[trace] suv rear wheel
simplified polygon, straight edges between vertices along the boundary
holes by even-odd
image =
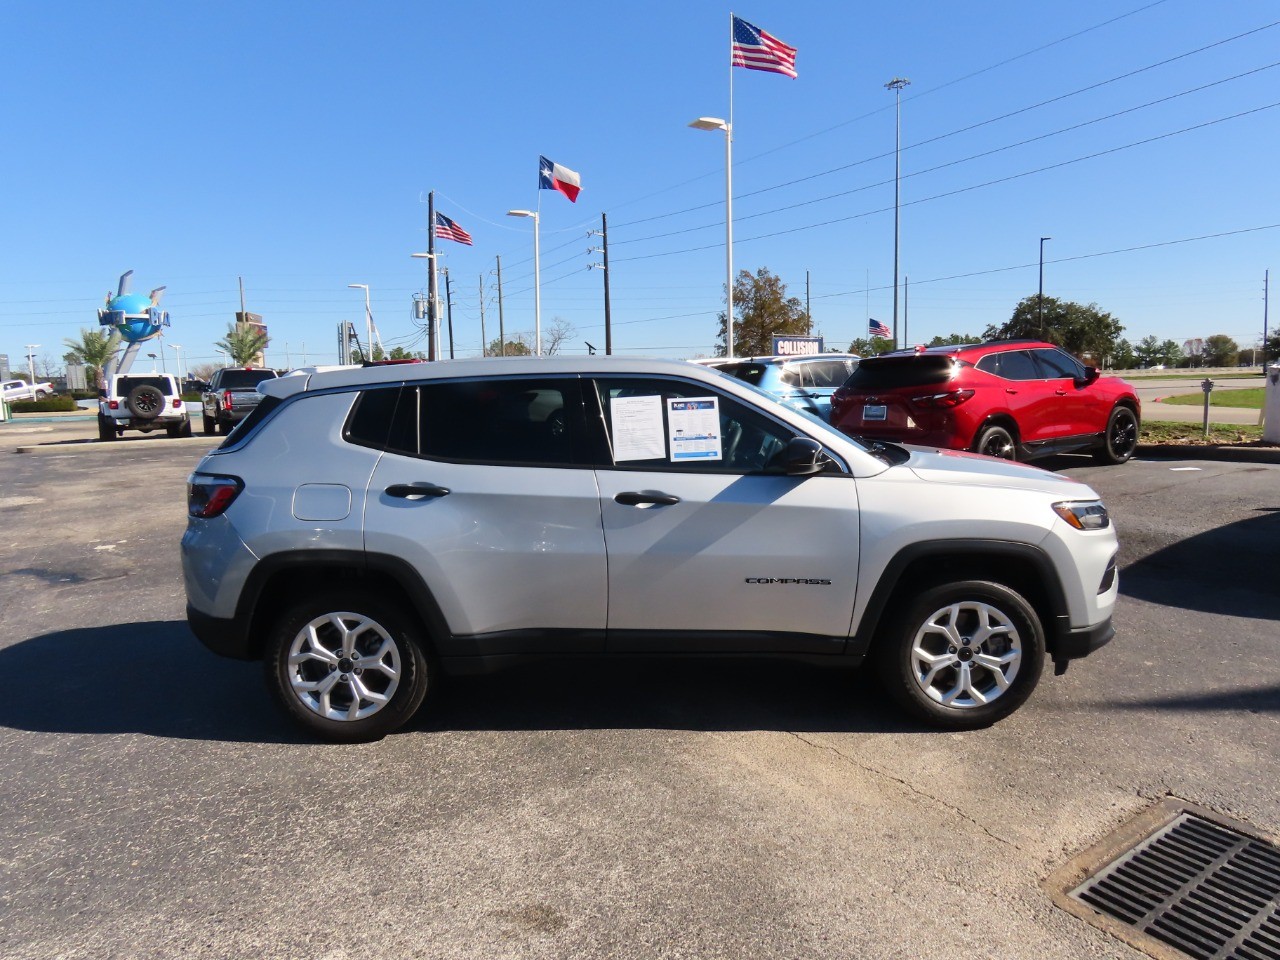
[[[879,674],[892,696],[909,711],[934,726],[957,730],[975,729],[987,726],[1015,711],[1031,694],[1039,680],[1045,653],[1044,635],[1037,613],[1023,597],[1004,585],[984,581],[964,581],[937,586],[920,594],[900,617],[878,659]]]
[[[978,453],[999,458],[1013,460],[1017,460],[1017,447],[1015,439],[1008,429],[999,425],[993,424],[984,428],[979,434],[973,450]]]
[[[1139,427],[1137,417],[1129,407],[1115,406],[1109,416],[1102,446],[1095,450],[1094,457],[1100,463],[1114,465],[1122,464],[1132,457],[1137,448]]]
[[[405,612],[364,590],[340,590],[298,601],[277,623],[268,642],[266,661],[268,681],[288,713],[311,732],[331,741],[351,743],[378,740],[407,722],[421,705],[428,688],[428,664],[419,629]]]

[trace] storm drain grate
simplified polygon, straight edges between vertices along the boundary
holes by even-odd
[[[1280,960],[1280,851],[1272,845],[1189,813],[1184,813],[1068,893],[1070,897],[1200,960]]]

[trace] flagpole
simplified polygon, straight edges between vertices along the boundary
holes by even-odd
[[[534,258],[535,280],[535,354],[542,357],[541,319],[540,282],[540,251],[539,236],[540,228],[541,188],[538,189],[537,207],[534,218]]]
[[[729,101],[728,120],[725,131],[726,145],[726,273],[727,277],[726,292],[727,303],[726,324],[726,358],[734,358],[733,264],[732,259],[732,146],[734,115],[733,110],[733,39],[734,15],[731,10],[730,31]]]

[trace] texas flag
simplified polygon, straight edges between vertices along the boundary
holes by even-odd
[[[548,189],[558,191],[568,198],[571,202],[575,203],[580,191],[580,175],[576,172],[553,162],[544,157],[540,157],[539,189]]]

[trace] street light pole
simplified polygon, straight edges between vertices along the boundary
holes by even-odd
[[[726,358],[734,358],[733,272],[732,207],[732,124],[720,118],[701,117],[687,125],[692,128],[702,130],[723,130],[725,135],[726,165],[726,293],[727,301],[726,324]]]
[[[894,347],[898,348],[898,288],[900,233],[900,95],[903,88],[911,83],[907,78],[894,78],[884,86],[894,91],[895,95],[895,192],[894,215],[894,277],[893,300],[893,327]]]
[[[363,289],[365,297],[366,316],[368,356],[364,358],[367,361],[373,361],[373,345],[372,320],[369,288],[367,284],[348,284],[348,288],[354,288]]]
[[[507,216],[532,218],[534,227],[535,313],[535,355],[542,356],[541,324],[540,291],[539,216],[538,211],[520,210],[509,210]]]
[[[178,378],[180,382],[185,379],[182,374],[182,368],[180,352],[182,348],[180,345],[172,344],[168,344],[169,347],[175,351],[175,361]]]
[[[34,366],[34,350],[39,348],[41,344],[27,344],[25,346],[27,353],[31,383],[33,387],[36,382],[36,378]]]
[[[1038,320],[1040,329],[1041,339],[1043,340],[1045,336],[1043,313],[1044,246],[1045,242],[1052,239],[1051,237],[1040,237],[1040,244],[1039,269],[1039,286],[1037,307],[1038,309]]]

